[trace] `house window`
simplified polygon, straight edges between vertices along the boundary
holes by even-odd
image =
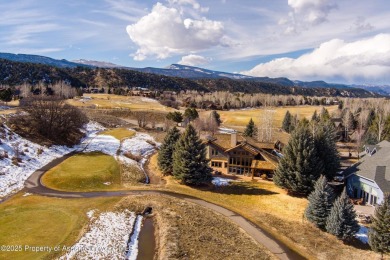
[[[212,156],[217,155],[218,155],[218,150],[212,148],[211,151],[211,155],[214,155]]]
[[[224,168],[227,168],[227,164],[228,165],[226,161],[224,164]]]
[[[218,162],[212,161],[211,164],[212,167],[221,168],[222,166],[222,162]]]

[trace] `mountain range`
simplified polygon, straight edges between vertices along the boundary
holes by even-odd
[[[74,68],[81,67],[88,68],[117,69],[135,71],[143,73],[161,75],[171,77],[175,77],[200,81],[210,79],[218,80],[229,79],[237,81],[245,81],[240,84],[247,85],[251,83],[268,83],[291,88],[294,87],[315,89],[316,88],[343,90],[363,89],[373,94],[373,93],[385,96],[390,96],[390,86],[349,85],[328,83],[324,81],[314,81],[308,82],[304,81],[292,80],[282,77],[277,78],[261,77],[255,77],[239,74],[210,70],[197,67],[178,64],[173,64],[165,68],[155,68],[151,67],[141,68],[136,68],[121,66],[110,62],[87,60],[83,59],[68,61],[64,59],[60,60],[38,55],[4,53],[0,53],[0,59],[26,63],[30,63],[47,65],[59,68]]]

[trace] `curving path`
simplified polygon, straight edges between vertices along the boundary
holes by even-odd
[[[237,213],[215,204],[190,196],[167,191],[153,190],[137,190],[119,191],[97,192],[69,192],[54,190],[47,187],[41,183],[41,179],[44,174],[53,167],[59,164],[74,154],[72,153],[59,158],[58,158],[36,171],[25,181],[25,188],[27,192],[33,193],[46,196],[64,198],[82,198],[105,197],[119,196],[136,195],[161,194],[181,199],[192,202],[212,210],[228,218],[235,223],[250,235],[254,239],[259,243],[263,245],[271,252],[280,259],[306,259],[286,246],[286,245],[274,238],[268,233],[247,219]]]

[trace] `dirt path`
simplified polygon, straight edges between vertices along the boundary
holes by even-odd
[[[73,154],[68,154],[63,157],[56,159],[33,173],[25,182],[25,191],[45,196],[64,198],[83,198],[106,197],[120,196],[137,195],[146,195],[150,194],[165,195],[185,200],[205,207],[225,216],[240,227],[259,243],[263,245],[271,252],[280,259],[304,259],[301,255],[290,249],[282,242],[274,238],[269,234],[253,223],[237,213],[215,204],[190,196],[167,191],[155,190],[138,190],[120,191],[98,192],[67,192],[54,190],[46,187],[41,183],[41,179],[45,172],[49,170],[71,156]]]

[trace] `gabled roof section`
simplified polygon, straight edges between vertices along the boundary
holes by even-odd
[[[366,153],[361,159],[357,165],[356,170],[357,168],[356,174],[376,182],[383,192],[390,191],[390,142],[386,141],[383,141],[374,146],[366,146]]]
[[[231,146],[231,135],[229,134],[215,134],[213,137],[213,139],[207,141],[208,143],[212,143],[226,150],[234,147]],[[237,136],[237,145],[246,140],[242,137],[243,136],[237,135]]]

